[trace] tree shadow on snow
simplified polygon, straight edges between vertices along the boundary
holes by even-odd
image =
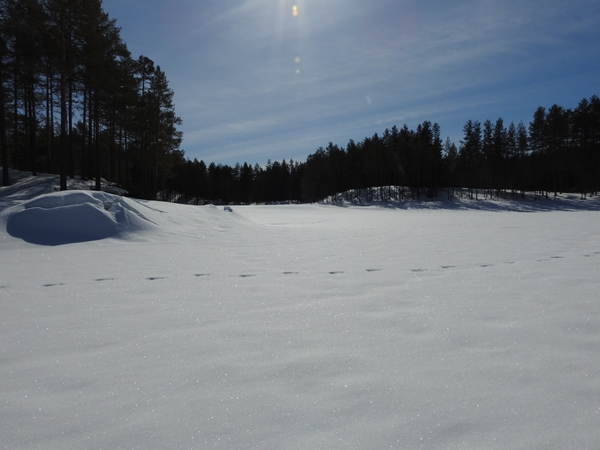
[[[581,211],[600,211],[600,195],[583,199],[577,194],[562,194],[556,198],[552,196],[548,198],[527,196],[523,199],[492,200],[488,199],[471,199],[456,197],[451,200],[443,199],[425,199],[421,200],[413,199],[398,201],[379,201],[367,202],[359,200],[331,202],[321,202],[325,204],[344,208],[353,207],[376,207],[397,210],[448,210],[463,211],[472,210],[498,212],[506,211],[519,212]]]

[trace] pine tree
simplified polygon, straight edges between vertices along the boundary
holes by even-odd
[[[535,189],[543,192],[547,190],[548,167],[547,162],[547,157],[545,137],[545,133],[546,109],[540,106],[535,112],[533,120],[529,125],[529,141],[533,159],[533,165],[532,169],[537,175],[534,183],[536,187]]]
[[[483,124],[482,140],[481,147],[482,156],[483,156],[481,163],[481,176],[484,183],[483,187],[487,190],[490,190],[494,183],[493,179],[494,163],[494,130],[490,120],[486,120]]]
[[[469,119],[463,128],[464,138],[461,142],[459,155],[459,159],[464,167],[466,183],[468,191],[469,198],[473,199],[473,189],[477,186],[478,180],[476,175],[481,164],[482,148],[481,125],[478,121],[473,122]],[[477,197],[477,190],[475,190],[475,197]]]
[[[173,92],[169,87],[165,73],[157,66],[150,81],[149,100],[149,139],[154,165],[153,169],[152,194],[160,189],[159,182],[164,182],[170,175],[173,164],[184,155],[178,150],[182,140],[182,133],[176,129],[182,122],[180,118],[176,116],[173,101]]]

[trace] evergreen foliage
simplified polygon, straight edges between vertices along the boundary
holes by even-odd
[[[9,183],[7,167],[60,174],[60,189],[66,189],[66,179],[76,175],[95,180],[99,190],[101,176],[122,185],[140,197],[153,198],[171,174],[174,164],[183,160],[183,153],[179,148],[182,137],[177,127],[182,121],[175,115],[172,97],[165,74],[148,58],[133,59],[121,37],[116,22],[103,11],[100,0],[0,0],[0,110],[3,120],[0,129],[5,185]]]
[[[542,107],[537,109],[528,128],[522,123],[505,125],[501,117],[494,123],[487,119],[484,123],[468,120],[463,128],[463,137],[458,148],[448,139],[442,146],[439,126],[426,121],[414,131],[404,125],[402,129],[386,129],[381,137],[376,134],[358,143],[350,141],[345,149],[330,143],[326,149],[320,148],[306,159],[302,184],[303,200],[313,201],[351,190],[359,196],[362,189],[394,185],[404,187],[412,198],[438,198],[439,187],[445,187],[451,199],[455,187],[465,187],[470,198],[476,199],[481,195],[491,198],[508,197],[516,198],[526,191],[533,191],[546,197],[552,192],[579,192],[582,197],[598,192],[600,184],[600,100],[596,95],[584,100],[572,111],[554,104],[548,111]]]

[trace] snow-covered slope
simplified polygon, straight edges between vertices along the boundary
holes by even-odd
[[[588,200],[584,208],[564,211],[548,202],[544,212],[512,212],[497,202],[493,208],[444,207],[344,207],[312,205],[221,207],[196,207],[132,200],[100,193],[77,191],[15,200],[14,188],[1,188],[0,201],[0,448],[22,449],[115,448],[280,449],[533,449],[597,449],[600,445],[600,238],[598,200]]]

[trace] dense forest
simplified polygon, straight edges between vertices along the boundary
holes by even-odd
[[[469,196],[516,197],[528,190],[545,196],[560,192],[597,193],[600,182],[600,98],[584,99],[572,110],[557,105],[537,108],[530,124],[505,124],[503,119],[466,122],[459,146],[447,139],[443,142],[439,125],[426,120],[414,130],[394,127],[343,147],[330,143],[307,156],[306,162],[267,162],[266,166],[243,164],[232,166],[187,159],[181,149],[182,135],[165,72],[146,56],[132,57],[115,23],[102,8],[101,0],[0,0],[0,118],[0,145],[4,184],[10,184],[8,168],[60,174],[60,189],[66,189],[68,176],[94,180],[97,190],[103,177],[124,187],[134,197],[201,203],[244,203],[316,201],[341,192],[387,186],[402,186],[402,195],[419,198],[439,198],[441,188],[449,199],[457,187],[466,188]]]
[[[584,195],[598,192],[600,183],[600,99],[593,95],[589,100],[583,99],[573,111],[556,105],[549,108],[539,107],[534,113],[532,122],[527,126],[522,123],[505,125],[503,119],[467,122],[463,129],[464,136],[458,147],[448,139],[442,140],[439,125],[426,121],[411,131],[405,124],[400,130],[395,126],[358,142],[350,141],[345,148],[331,143],[309,155],[304,163],[269,162],[265,167],[238,164],[234,167],[187,160],[175,167],[176,175],[168,184],[172,197],[182,195],[184,199],[206,199],[231,203],[293,201],[315,201],[351,190],[358,194],[368,188],[388,186],[403,186],[402,192],[413,198],[438,198],[441,187],[449,199],[454,195],[454,187],[466,188],[468,195],[474,198],[481,194],[490,197],[517,198],[526,191],[533,191],[545,196],[562,192],[577,192]]]
[[[77,176],[95,180],[99,190],[101,177],[114,181],[140,197],[153,198],[173,174],[173,167],[183,160],[183,153],[179,148],[183,135],[176,128],[181,122],[174,112],[173,95],[164,72],[147,57],[133,58],[120,37],[120,29],[102,8],[100,0],[0,0],[0,118],[0,139],[4,184],[9,183],[8,167],[60,174],[60,188],[66,190],[66,178]]]
[[[468,121],[463,128],[464,136],[458,148],[448,140],[441,142],[439,125],[425,122],[414,131],[407,128],[386,130],[382,136],[375,135],[359,143],[350,142],[345,149],[330,143],[325,149],[321,148],[308,157],[304,168],[303,195],[306,200],[313,200],[348,190],[390,185],[409,187],[411,196],[437,197],[439,188],[444,187],[450,197],[454,187],[468,188],[469,196],[476,196],[479,192],[493,197],[502,195],[516,197],[519,192],[534,191],[546,196],[550,193],[566,192],[593,193],[598,192],[600,181],[600,99],[593,95],[589,100],[583,99],[573,111],[556,105],[547,109],[540,107],[534,113],[532,121],[527,128],[523,123],[506,125],[500,117],[494,122]]]

